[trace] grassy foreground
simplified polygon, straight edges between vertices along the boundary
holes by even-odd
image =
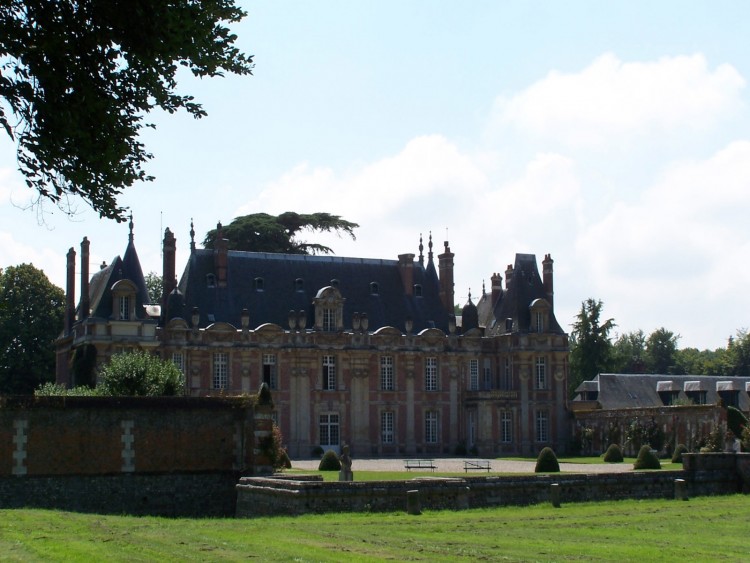
[[[345,561],[391,560],[444,561],[464,560],[543,561],[747,561],[749,544],[747,524],[750,519],[750,496],[737,496],[696,498],[686,502],[671,500],[569,504],[555,510],[547,504],[521,508],[510,507],[452,512],[427,512],[420,516],[410,516],[404,513],[315,515],[244,520],[230,519],[174,519],[93,515],[43,510],[0,510],[0,561],[64,560],[69,561],[235,561],[253,559],[260,561]]]

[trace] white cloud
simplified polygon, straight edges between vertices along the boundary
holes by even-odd
[[[497,98],[494,110],[494,127],[510,125],[523,134],[561,142],[567,145],[593,147],[619,144],[634,137],[639,138],[646,135],[705,130],[733,113],[741,105],[740,92],[746,83],[733,66],[724,63],[710,71],[703,55],[665,57],[650,62],[624,62],[608,52],[598,57],[582,71],[573,73],[550,72],[546,77],[510,98]]]

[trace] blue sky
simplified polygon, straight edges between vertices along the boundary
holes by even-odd
[[[680,347],[718,348],[738,329],[749,326],[750,244],[746,217],[750,207],[750,143],[747,82],[750,75],[746,22],[750,20],[750,2],[710,2],[261,2],[241,2],[250,15],[235,29],[242,49],[255,55],[255,76],[202,80],[183,75],[178,89],[195,95],[210,114],[199,122],[184,115],[152,115],[158,128],[143,137],[155,157],[148,169],[157,181],[132,188],[121,200],[133,209],[137,247],[145,270],[161,271],[160,241],[167,226],[177,234],[179,271],[188,257],[190,221],[193,217],[198,241],[216,224],[250,212],[328,211],[360,224],[356,241],[316,236],[342,256],[390,258],[417,251],[419,235],[431,232],[438,250],[447,236],[455,256],[457,303],[479,295],[493,272],[503,272],[516,253],[552,254],[555,261],[555,307],[559,322],[568,328],[585,298],[602,299],[606,317],[614,317],[618,332],[665,327],[681,335]],[[72,219],[46,205],[40,226],[38,209],[24,210],[30,196],[16,170],[13,146],[3,137],[0,142],[0,266],[32,261],[63,287],[66,251],[87,235],[91,242],[92,267],[125,251],[128,226],[101,220],[81,203]]]

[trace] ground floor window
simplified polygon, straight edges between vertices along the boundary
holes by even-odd
[[[501,427],[501,441],[504,443],[511,443],[513,434],[513,426],[512,411],[502,411],[500,419]]]
[[[394,441],[394,411],[382,411],[381,414],[381,438],[383,444],[392,444]]]
[[[338,413],[328,413],[324,414],[321,414],[319,420],[319,429],[320,445],[323,449],[327,449],[327,447],[338,447],[339,443],[339,417]]]
[[[547,411],[537,411],[536,416],[536,441],[543,443],[549,441],[549,417]]]
[[[212,388],[219,390],[227,389],[228,385],[228,353],[222,352],[218,352],[213,354],[213,373]]]
[[[425,411],[425,442],[429,444],[434,444],[438,443],[438,411]]]

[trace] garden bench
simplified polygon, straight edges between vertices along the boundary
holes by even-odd
[[[489,460],[464,460],[464,467],[466,473],[470,470],[485,470],[489,473],[491,466]]]
[[[404,465],[407,471],[409,471],[412,469],[430,469],[434,472],[436,467],[433,459],[408,459],[404,461]]]

